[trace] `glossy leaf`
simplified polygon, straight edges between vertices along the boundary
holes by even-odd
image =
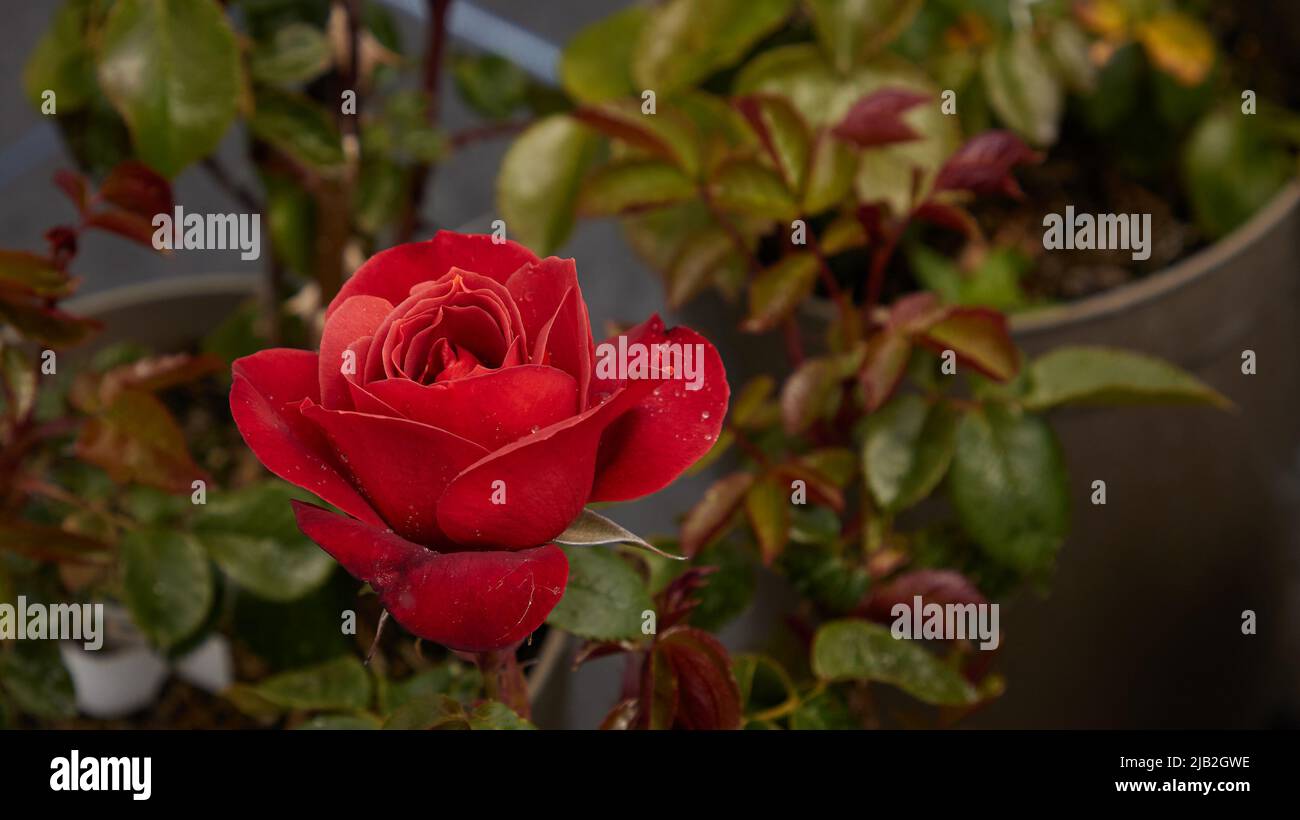
[[[276,30],[270,41],[256,46],[253,50],[249,62],[250,75],[258,81],[286,87],[298,86],[311,81],[325,73],[330,67],[332,60],[330,45],[323,31],[307,23],[301,22],[291,22]]]
[[[781,26],[793,9],[795,0],[715,0],[706,4],[691,0],[671,0],[655,10],[640,31],[632,57],[632,71],[636,88],[654,90],[657,95],[667,96],[697,83],[716,71],[734,64],[760,39]]]
[[[561,115],[552,115],[532,125],[516,139],[504,157],[497,181],[497,204],[511,237],[541,254],[551,253],[567,238],[572,228],[579,187],[583,174],[593,157],[597,142],[594,134],[574,119]]]
[[[675,166],[661,160],[632,160],[613,163],[597,169],[583,182],[577,205],[578,212],[585,216],[609,216],[685,202],[697,196],[698,192],[693,182]]]
[[[127,534],[120,546],[123,574],[122,595],[133,621],[154,644],[164,649],[171,648],[194,634],[204,622],[214,601],[214,582],[207,554],[194,538],[182,532],[155,530],[136,530]]]
[[[0,653],[0,688],[20,711],[38,718],[49,720],[67,719],[76,716],[75,694],[71,677],[63,663],[55,641],[20,640],[8,651]]]
[[[784,550],[788,540],[791,511],[790,494],[792,490],[788,484],[784,484],[774,477],[765,477],[755,482],[746,492],[744,505],[747,519],[756,539],[763,562],[770,565]]]
[[[927,497],[935,488],[946,473],[952,457],[958,418],[955,412],[944,402],[931,403],[921,396],[910,394],[900,396],[867,417],[862,455],[864,472],[869,487],[878,504],[888,511],[896,512],[912,506]]]
[[[583,103],[597,103],[632,95],[636,91],[632,77],[629,55],[650,12],[646,7],[634,5],[609,15],[583,28],[571,39],[562,52],[559,69],[561,83],[569,96]]]
[[[1017,33],[997,44],[983,55],[980,72],[989,101],[1000,120],[1034,145],[1047,146],[1056,142],[1064,107],[1064,93],[1054,68],[1046,58],[1031,33],[1026,31]]]
[[[576,119],[605,135],[672,163],[689,176],[694,176],[700,168],[700,148],[698,134],[689,119],[674,110],[658,111],[652,114],[644,113],[640,104],[634,100],[620,100],[600,105],[581,108],[573,113]]]
[[[642,613],[654,607],[644,582],[633,567],[616,553],[605,549],[577,547],[563,547],[569,562],[569,576],[564,596],[547,618],[548,624],[581,637],[599,640],[635,639],[641,636]]]
[[[1232,403],[1221,394],[1186,372],[1162,360],[1123,350],[1099,347],[1067,347],[1056,349],[1033,360],[1028,368],[1029,390],[1020,400],[1028,408],[1038,410],[1066,404],[1106,404],[1181,403],[1229,407]]]
[[[776,172],[754,161],[746,160],[734,160],[724,164],[717,169],[711,184],[712,198],[724,209],[746,216],[787,221],[798,215],[798,204],[795,196]]]
[[[948,310],[942,319],[930,325],[918,338],[937,351],[952,349],[959,363],[971,366],[982,374],[999,381],[1006,381],[1019,373],[1020,355],[1011,337],[1006,317],[998,312],[982,308],[959,307]]]
[[[680,546],[685,555],[694,555],[715,536],[731,519],[740,506],[753,482],[753,475],[747,472],[737,472],[721,479],[709,487],[687,514],[682,524]]]
[[[267,142],[294,160],[323,171],[338,170],[344,162],[342,141],[334,119],[327,110],[307,97],[267,88],[260,91],[257,96],[255,112],[249,122],[249,127],[255,136]]]
[[[96,92],[94,54],[88,31],[95,4],[94,0],[71,0],[62,3],[54,14],[51,25],[40,38],[27,61],[22,78],[24,91],[31,104],[39,109],[44,102],[43,95],[47,90],[55,93],[56,113],[65,115],[83,107]]]
[[[1040,417],[995,404],[965,413],[957,429],[956,446],[950,471],[949,486],[951,500],[964,529],[988,555],[1007,566],[1025,573],[1038,572],[1050,567],[1069,527],[1069,487],[1059,444],[1049,425]]]
[[[151,394],[138,390],[128,389],[120,392],[103,411],[90,419],[82,429],[76,447],[79,457],[106,470],[117,483],[137,482],[174,492],[189,492],[192,481],[205,477],[190,456],[183,433],[165,406]]]
[[[796,195],[803,190],[811,152],[811,134],[801,115],[788,101],[780,97],[765,95],[738,98],[734,104],[755,134],[788,191]]]
[[[165,176],[172,177],[189,164],[213,152],[235,117],[242,84],[239,56],[235,36],[220,5],[212,0],[124,0],[114,3],[100,34],[98,76],[102,89],[125,120],[140,158]]]
[[[808,0],[808,6],[818,38],[838,69],[844,71],[885,47],[905,30],[922,6],[922,0]]]
[[[922,702],[941,705],[968,705],[978,700],[978,693],[955,670],[921,647],[918,642],[894,638],[887,627],[861,620],[839,620],[825,624],[817,631],[812,650],[812,668],[817,677],[827,681],[854,680],[883,682],[896,686]]]
[[[287,710],[365,710],[371,703],[371,677],[361,662],[349,655],[307,668],[281,673],[256,684],[252,689],[258,696],[278,707]]]

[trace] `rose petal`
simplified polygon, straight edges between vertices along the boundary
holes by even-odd
[[[319,374],[321,405],[329,409],[352,409],[346,376],[343,371],[344,354],[356,340],[371,336],[394,308],[388,301],[375,296],[359,295],[345,301],[325,324],[322,335],[319,359]],[[362,368],[364,360],[355,359],[357,351],[353,351],[352,365],[354,373]]]
[[[638,342],[648,345],[665,342],[682,345],[700,345],[703,352],[702,369],[697,357],[695,368],[702,376],[697,390],[689,389],[695,382],[682,378],[669,378],[609,427],[602,438],[591,501],[611,501],[632,499],[657,491],[671,482],[712,447],[722,426],[729,398],[729,387],[722,362],[715,348],[705,339],[688,328],[679,327],[665,333],[662,320],[656,315],[627,333],[628,345]],[[615,379],[602,379],[599,366],[591,389],[594,396],[614,390],[624,383]],[[618,345],[616,337],[608,343]]]
[[[537,261],[537,257],[524,246],[508,240],[496,245],[491,235],[470,235],[440,230],[432,239],[425,242],[401,244],[374,255],[346,281],[327,309],[327,321],[339,307],[351,297],[364,294],[381,297],[393,304],[398,304],[407,298],[412,288],[419,283],[439,279],[454,266],[473,271],[503,283],[523,265]]]
[[[230,404],[232,416],[246,443],[267,469],[281,478],[314,494],[354,516],[370,523],[383,523],[379,515],[339,471],[333,451],[315,426],[301,417],[298,407],[305,400],[319,400],[317,355],[308,351],[277,348],[264,350],[234,362]]]
[[[326,409],[309,400],[302,403],[301,412],[322,430],[352,478],[387,524],[406,539],[428,545],[444,545],[448,542],[436,522],[436,502],[449,482],[467,467],[483,457],[488,451],[474,443],[441,429],[405,419]]]
[[[575,260],[550,257],[520,268],[506,281],[506,286],[519,308],[529,340],[536,340],[544,327],[555,314],[570,289],[579,289]]]
[[[523,549],[551,541],[577,517],[589,497],[601,433],[617,418],[640,401],[657,383],[651,380],[633,382],[589,410],[512,443],[472,465],[452,481],[438,502],[438,522],[447,536],[460,545],[488,545],[508,549]],[[503,489],[505,503],[497,503]]]
[[[533,343],[532,361],[536,364],[549,365],[565,371],[574,377],[578,385],[581,410],[586,410],[594,356],[594,343],[591,336],[588,312],[579,290],[575,285],[564,296],[554,314],[543,327]]]
[[[577,414],[577,388],[574,379],[562,370],[538,365],[524,365],[488,372],[482,375],[425,385],[402,379],[392,379],[372,383],[366,387],[374,397],[407,418],[443,429],[481,445],[491,451]]]
[[[456,650],[478,652],[498,649],[518,643],[538,628],[564,593],[569,567],[564,552],[552,544],[525,551],[487,551],[438,553],[405,540],[396,535],[297,501],[293,504],[300,530],[336,559],[355,577],[370,584],[395,620],[415,635]]]

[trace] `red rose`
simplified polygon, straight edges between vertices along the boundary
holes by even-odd
[[[456,649],[478,651],[510,646],[536,629],[563,594],[569,568],[562,550],[550,543],[578,516],[587,502],[632,499],[661,489],[710,448],[719,431],[730,391],[715,348],[688,328],[666,331],[656,315],[612,343],[687,346],[698,353],[695,384],[666,367],[621,371],[599,366],[573,260],[540,259],[515,242],[494,243],[490,236],[441,232],[430,241],[398,246],[375,255],[346,283],[327,309],[320,352],[271,348],[234,362],[230,409],[245,441],[269,470],[350,514],[349,519],[306,504],[295,504],[300,528],[355,576],[371,584],[393,617],[416,635]]]

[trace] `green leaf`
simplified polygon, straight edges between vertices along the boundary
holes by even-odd
[[[572,118],[554,114],[532,125],[517,138],[504,157],[497,181],[497,205],[511,235],[537,253],[546,254],[556,249],[567,237],[572,227],[575,205],[582,176],[593,157],[597,142],[593,134]]]
[[[321,30],[307,23],[293,22],[278,29],[269,43],[259,44],[254,48],[249,61],[250,74],[255,80],[283,87],[294,87],[310,82],[325,73],[331,67],[332,57],[328,40]]]
[[[731,236],[722,227],[708,226],[688,236],[664,273],[666,282],[669,307],[677,308],[686,303],[710,284],[721,285],[724,281],[743,278],[746,261],[737,250]]]
[[[1003,122],[1034,145],[1045,146],[1056,143],[1064,104],[1064,94],[1054,68],[1043,55],[1032,34],[1027,31],[1019,31],[990,48],[982,58],[981,72],[990,104]]]
[[[565,91],[574,99],[584,103],[598,103],[634,94],[636,90],[632,78],[629,57],[642,27],[650,13],[646,7],[634,5],[603,18],[579,31],[562,51],[559,69],[561,82]]]
[[[216,0],[118,0],[110,12],[101,35],[98,72],[101,87],[128,124],[139,158],[164,175],[171,178],[186,166],[214,151],[236,115],[242,81],[236,37]]]
[[[382,728],[382,722],[372,714],[361,712],[353,714],[333,714],[315,716],[294,728],[300,730],[376,730]]]
[[[766,154],[777,170],[779,178],[789,192],[796,194],[803,190],[811,152],[811,134],[801,115],[787,99],[773,96],[759,96],[740,99],[736,104],[755,133]]]
[[[749,291],[749,312],[743,328],[751,332],[759,332],[771,329],[789,316],[812,291],[817,278],[819,263],[815,255],[809,252],[798,252],[786,256],[774,265],[761,272],[751,285]]]
[[[18,419],[26,418],[35,405],[38,387],[37,367],[34,359],[17,346],[3,344],[0,348],[0,383],[3,387],[5,400],[4,410],[11,418]]]
[[[745,512],[756,539],[764,563],[769,565],[784,551],[789,535],[791,508],[788,486],[781,483],[774,477],[766,477],[752,484],[745,496]]]
[[[633,100],[620,100],[601,105],[582,108],[575,112],[574,117],[608,137],[673,163],[689,176],[695,177],[701,165],[701,148],[699,134],[691,120],[677,110],[666,110],[655,113],[644,113],[640,104]]]
[[[842,380],[836,361],[827,357],[809,358],[801,363],[783,384],[780,399],[783,425],[787,433],[796,435],[804,432],[817,421],[830,413],[834,405],[832,401],[836,396],[835,390]]]
[[[1212,112],[1199,123],[1189,138],[1184,150],[1182,173],[1198,226],[1212,238],[1221,237],[1245,222],[1270,200],[1295,173],[1294,161],[1282,146],[1269,138],[1256,120],[1265,114],[1245,116],[1236,107],[1226,107]]]
[[[697,196],[697,190],[693,182],[674,166],[660,160],[630,160],[612,163],[599,168],[586,179],[580,192],[577,209],[584,216],[608,216],[685,202]]]
[[[46,720],[66,719],[76,716],[75,695],[71,678],[62,661],[56,641],[17,641],[10,651],[0,652],[0,686],[10,698],[19,711]]]
[[[813,144],[809,168],[802,196],[802,211],[807,214],[817,214],[841,204],[850,194],[854,180],[854,153],[845,143],[826,130],[818,135]]]
[[[695,594],[700,603],[690,614],[689,621],[692,625],[708,631],[715,632],[744,611],[752,600],[757,581],[754,561],[747,552],[732,544],[720,543],[711,546],[700,552],[692,562],[697,566],[712,566],[717,570],[708,576],[706,585]]]
[[[721,208],[747,216],[781,220],[790,220],[799,215],[799,208],[794,196],[776,172],[756,162],[748,160],[735,160],[724,163],[716,172],[711,185],[713,198]]]
[[[22,79],[26,95],[33,106],[39,108],[43,102],[42,95],[47,89],[55,93],[56,114],[65,115],[82,107],[94,96],[96,89],[94,59],[88,30],[96,0],[67,0],[56,11],[50,28],[41,36],[25,66]]]
[[[726,526],[740,506],[754,479],[752,474],[742,471],[727,476],[717,481],[707,489],[696,504],[687,514],[682,524],[680,547],[687,555],[694,555]]]
[[[1033,360],[1028,369],[1029,390],[1020,400],[1029,409],[1040,410],[1065,404],[1127,404],[1166,403],[1207,404],[1223,408],[1230,407],[1231,403],[1226,397],[1186,372],[1162,360],[1118,349],[1099,347],[1068,347],[1056,349]]]
[[[781,706],[799,698],[793,682],[784,668],[767,656],[756,654],[739,654],[732,657],[732,666],[739,690],[742,709],[747,715]]]
[[[221,569],[241,586],[263,598],[274,601],[292,601],[308,594],[326,581],[335,566],[333,559],[297,530],[290,499],[304,500],[311,497],[279,481],[269,480],[236,491],[217,493],[194,521],[193,532]]]
[[[250,688],[259,697],[283,710],[364,710],[369,706],[371,697],[371,679],[361,662],[349,655],[345,655],[312,667],[281,673],[263,681]]]
[[[417,697],[399,706],[382,727],[387,730],[469,729],[468,720],[461,703],[446,695],[438,694]]]
[[[292,158],[320,170],[340,169],[344,161],[341,138],[334,119],[326,109],[305,96],[263,87],[257,95],[255,111],[249,123],[250,130],[258,137]]]
[[[508,117],[524,103],[529,89],[528,75],[514,64],[500,56],[492,54],[459,55],[452,64],[454,82],[460,95],[475,111],[490,118],[501,119]]]
[[[127,534],[120,546],[123,569],[123,599],[136,624],[152,643],[164,649],[171,648],[194,634],[205,621],[214,599],[213,577],[206,552],[192,536],[180,532],[156,530],[138,530]]]
[[[880,506],[889,511],[896,512],[912,506],[929,495],[947,472],[954,450],[957,415],[946,402],[930,402],[914,393],[898,397],[867,417],[863,450],[863,468],[872,494]]]
[[[577,547],[562,547],[569,561],[569,577],[564,596],[546,619],[549,624],[581,637],[602,640],[634,639],[641,635],[642,613],[655,607],[641,577],[631,565],[617,554],[608,550]]]
[[[952,503],[965,530],[991,558],[1024,573],[1034,573],[1050,567],[1069,527],[1069,488],[1059,445],[1049,425],[1040,417],[995,403],[965,414],[958,427],[949,485]]]
[[[632,72],[636,88],[654,90],[658,96],[667,96],[700,82],[714,72],[732,65],[742,57],[763,37],[780,27],[793,10],[795,0],[714,0],[705,4],[694,0],[671,0],[655,10],[641,28],[632,57]]]
[[[846,619],[825,624],[818,631],[814,639],[812,651],[812,668],[817,677],[827,681],[856,680],[884,682],[898,687],[914,697],[927,703],[942,705],[967,705],[978,701],[978,693],[960,674],[913,641],[894,638],[887,627],[857,619]]]
[[[816,34],[838,70],[845,71],[890,43],[909,25],[922,5],[922,0],[807,0]]]
[[[802,597],[813,600],[832,612],[848,612],[858,606],[871,585],[871,578],[865,567],[856,560],[837,553],[833,544],[825,547],[805,545],[804,548],[787,550],[783,556],[780,566],[783,573]]]
[[[844,701],[843,697],[833,690],[829,689],[803,701],[790,717],[790,730],[853,730],[862,728],[862,723]]]
[[[478,730],[532,730],[536,728],[533,724],[521,717],[505,704],[497,701],[488,701],[478,705],[469,716],[469,724],[471,729]]]

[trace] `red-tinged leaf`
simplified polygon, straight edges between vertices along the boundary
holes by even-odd
[[[799,205],[794,193],[777,172],[755,160],[734,158],[723,162],[714,171],[710,189],[713,200],[726,211],[758,219],[790,220],[798,215]]]
[[[806,464],[791,462],[777,468],[776,473],[787,487],[794,480],[804,481],[811,501],[831,508],[838,512],[842,512],[845,504],[843,495],[834,478]]]
[[[675,674],[677,695],[674,727],[691,730],[727,730],[741,728],[742,715],[739,688],[733,673],[729,656],[722,644],[710,634],[696,628],[679,626],[660,634],[655,646],[655,653],[666,659]]]
[[[714,566],[701,566],[689,568],[673,579],[655,598],[655,609],[658,614],[657,625],[659,630],[665,630],[685,620],[700,603],[697,593],[709,584],[709,576],[716,572],[718,568]]]
[[[668,160],[676,165],[690,177],[699,170],[700,154],[699,138],[694,126],[688,119],[673,111],[664,111],[653,114],[642,114],[638,101],[619,101],[598,106],[581,107],[572,113],[574,118],[607,136]]]
[[[24,251],[0,250],[0,285],[11,290],[18,290],[38,296],[53,297],[66,295],[72,288],[72,279],[50,259],[41,255]]]
[[[135,160],[128,160],[115,165],[100,188],[99,195],[106,201],[126,211],[151,220],[154,215],[162,213],[171,214],[173,207],[172,189],[167,180],[143,163]]]
[[[207,478],[190,457],[183,433],[165,406],[150,393],[128,389],[120,392],[101,414],[89,420],[83,428],[76,446],[77,456],[102,468],[118,483],[136,482],[172,492],[187,492],[195,479]]]
[[[930,99],[929,95],[901,88],[883,88],[859,99],[834,129],[833,134],[864,148],[914,140],[921,136],[902,118],[906,112]]]
[[[1041,162],[1043,155],[1029,148],[1014,132],[1003,130],[992,130],[977,135],[964,144],[940,169],[934,184],[934,191],[963,190],[979,194],[999,193],[1018,198],[1024,195],[1010,171],[1018,165]]]
[[[708,488],[699,501],[687,514],[682,525],[679,545],[684,555],[693,556],[719,533],[739,508],[754,479],[753,475],[747,472],[737,472],[721,479]]]
[[[891,306],[887,324],[888,330],[898,333],[908,334],[923,330],[946,315],[947,308],[941,304],[937,296],[930,292],[919,292],[902,297]]]
[[[885,331],[878,334],[868,341],[863,365],[859,378],[865,397],[866,408],[869,413],[878,409],[886,403],[902,381],[913,346],[905,334]]]
[[[66,194],[80,213],[84,213],[89,195],[89,181],[85,176],[77,172],[61,169],[54,174],[54,184]]]
[[[783,383],[780,399],[782,422],[787,434],[796,435],[802,433],[825,414],[834,391],[839,383],[839,373],[835,362],[827,358],[812,358],[804,361]]]
[[[35,560],[62,563],[100,565],[110,564],[115,559],[109,545],[92,538],[68,532],[58,527],[43,525],[23,520],[0,520],[0,550],[7,550]]]
[[[575,670],[587,662],[593,660],[640,650],[639,644],[629,641],[587,641],[579,649],[572,661],[571,668]]]
[[[959,363],[967,364],[989,378],[1004,382],[1014,377],[1020,369],[1020,354],[1011,337],[1008,322],[1005,315],[987,308],[949,307],[946,317],[932,324],[918,337],[921,342],[938,351],[953,349]]]
[[[789,494],[791,490],[789,483],[784,484],[775,476],[767,476],[751,485],[745,496],[745,508],[746,516],[755,536],[763,562],[770,566],[783,552],[788,541],[791,515]]]
[[[19,294],[0,288],[0,322],[8,322],[23,336],[55,348],[69,347],[82,343],[102,327],[98,321],[79,317],[33,302]]]
[[[224,370],[224,361],[219,357],[208,354],[195,355],[181,353],[146,357],[113,369],[104,374],[100,389],[100,398],[105,405],[110,404],[123,389],[132,389],[152,393],[194,381],[204,376]]]
[[[599,729],[604,730],[627,730],[635,727],[640,711],[640,701],[635,698],[630,698],[621,701],[610,711],[600,724]]]
[[[979,237],[981,232],[974,216],[967,209],[955,204],[942,202],[932,199],[923,203],[914,210],[913,215],[915,219],[927,222],[943,228],[961,233],[968,238]]]
[[[750,285],[749,292],[749,308],[748,315],[742,327],[747,332],[763,332],[776,326],[793,313],[799,305],[814,289],[818,274],[819,263],[815,255],[809,252],[791,253],[761,272]]]
[[[923,606],[933,603],[942,606],[949,604],[986,604],[987,600],[970,580],[958,572],[951,570],[922,569],[903,573],[887,583],[874,587],[856,614],[880,622],[891,621],[893,607],[903,603],[911,610],[916,596],[921,597]]]
[[[151,219],[122,209],[108,209],[89,215],[85,219],[86,226],[110,232],[146,246],[153,247],[153,236],[155,232]],[[160,249],[164,253],[170,253],[170,249]]]
[[[733,104],[742,115],[758,137],[765,152],[776,168],[787,188],[796,193],[802,190],[809,164],[811,149],[811,137],[808,125],[790,102],[784,98],[773,95],[750,95],[733,100]]]
[[[640,703],[638,710],[638,728],[656,730],[672,729],[678,706],[678,683],[674,666],[665,652],[657,645],[643,657],[641,672]]]

